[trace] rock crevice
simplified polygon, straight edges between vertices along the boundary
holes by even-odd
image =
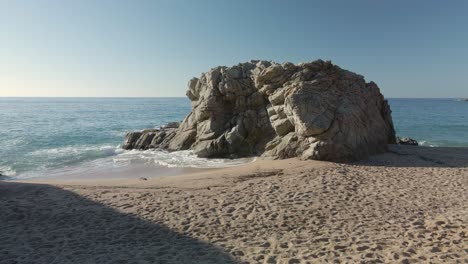
[[[328,61],[317,60],[312,62],[299,64],[285,63],[281,64],[264,61],[252,61],[229,67],[222,66],[214,68],[200,76],[189,81],[187,95],[192,102],[192,111],[177,127],[173,123],[168,127],[157,130],[149,130],[129,133],[123,146],[126,149],[137,149],[160,148],[172,151],[191,149],[200,157],[237,157],[259,155],[275,158],[299,157],[303,159],[313,159],[339,161],[358,160],[374,154],[386,151],[388,143],[395,144],[395,134],[389,106],[375,83],[366,83],[363,76],[344,70]]]

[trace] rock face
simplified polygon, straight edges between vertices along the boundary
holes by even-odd
[[[386,151],[387,145],[395,143],[395,134],[389,106],[375,83],[366,83],[363,76],[344,70],[328,61],[317,60],[312,62],[299,64],[285,63],[281,64],[264,61],[254,61],[243,63],[230,67],[217,67],[189,81],[187,95],[192,102],[192,112],[177,126],[169,126],[163,129],[129,133],[123,148],[130,149],[135,148],[139,149],[158,148],[170,150],[182,150],[191,149],[200,157],[236,157],[256,155],[277,158],[299,157],[305,159],[340,161],[356,160],[364,158],[369,155]]]

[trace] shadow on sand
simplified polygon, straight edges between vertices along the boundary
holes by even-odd
[[[231,256],[220,248],[179,233],[175,232],[164,226],[119,212],[109,207],[60,188],[48,185],[5,182],[0,182],[0,263],[58,263],[62,264],[71,263],[225,263],[238,263]]]
[[[388,153],[372,156],[366,160],[350,163],[354,165],[367,166],[407,167],[435,167],[458,168],[468,168],[468,148],[464,147],[432,147],[408,146],[390,145]]]

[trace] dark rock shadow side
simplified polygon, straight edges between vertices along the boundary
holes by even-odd
[[[19,263],[127,263],[238,263],[234,258],[220,248],[174,231],[165,226],[117,211],[107,206],[54,186],[47,185],[5,182],[0,182],[0,264]]]

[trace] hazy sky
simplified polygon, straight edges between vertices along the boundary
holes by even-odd
[[[184,96],[188,79],[218,65],[231,65],[252,59],[300,62],[319,58],[331,60],[340,66],[364,75],[367,81],[375,80],[386,97],[468,97],[468,1],[337,1],[209,0],[164,1],[70,0],[45,1],[0,0],[0,96],[109,96],[113,97]]]

